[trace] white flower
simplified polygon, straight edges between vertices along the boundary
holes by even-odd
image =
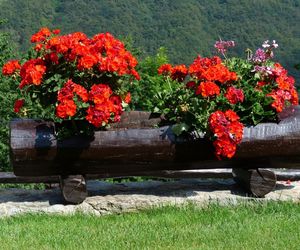
[[[279,46],[274,39],[272,42],[272,46],[275,48],[277,48]]]
[[[262,45],[263,48],[269,48],[270,47],[269,42],[269,40],[268,40],[264,41],[264,43]]]

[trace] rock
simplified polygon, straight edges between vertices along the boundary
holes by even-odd
[[[235,185],[232,179],[223,180],[217,179],[183,179],[166,182],[160,181],[131,182],[115,184],[102,181],[89,181],[88,184],[89,195],[84,202],[78,205],[64,205],[62,199],[60,190],[58,188],[50,190],[33,190],[11,189],[0,189],[0,217],[11,216],[27,213],[69,214],[73,214],[77,212],[96,215],[101,215],[137,211],[145,209],[167,205],[180,205],[191,202],[201,206],[205,205],[211,202],[217,202],[224,205],[231,204],[236,204],[241,201],[250,200],[255,199],[250,197]],[[258,199],[264,201],[273,200],[288,200],[300,202],[300,181],[290,182],[277,182],[276,191],[269,193],[264,199]]]

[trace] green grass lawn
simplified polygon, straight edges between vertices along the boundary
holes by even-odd
[[[197,208],[191,205],[182,208],[166,207],[134,213],[98,217],[79,214],[72,216],[29,215],[0,219],[0,249],[7,249],[300,249],[300,204],[286,203],[267,203],[263,204],[249,202],[235,206],[228,206],[210,205],[204,208]]]

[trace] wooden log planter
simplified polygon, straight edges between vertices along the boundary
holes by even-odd
[[[95,175],[103,178],[111,176],[149,176],[156,172],[172,170],[206,169],[219,168],[233,168],[234,179],[255,196],[262,197],[274,189],[276,182],[276,176],[271,170],[263,170],[263,168],[297,168],[300,164],[300,113],[298,109],[290,116],[282,120],[279,124],[273,123],[264,123],[253,127],[245,128],[243,139],[233,159],[220,161],[215,158],[212,144],[205,139],[195,135],[187,137],[177,137],[173,134],[170,126],[156,127],[161,119],[151,117],[150,113],[137,111],[126,113],[122,116],[121,122],[104,131],[96,131],[93,137],[87,137],[79,136],[59,141],[55,136],[55,124],[49,121],[16,119],[10,123],[10,140],[11,158],[15,175],[20,177],[27,176],[60,176],[62,193],[66,201],[73,203],[81,203],[87,195],[85,175]]]

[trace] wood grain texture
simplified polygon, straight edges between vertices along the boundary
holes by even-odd
[[[270,170],[264,169],[248,169],[234,168],[232,171],[233,177],[236,182],[244,188],[248,192],[256,197],[261,198],[263,197],[270,192],[273,191],[276,185],[277,178],[274,172]]]
[[[87,192],[86,183],[85,177],[82,175],[71,175],[67,176],[60,176],[60,184],[62,193],[64,200],[68,203],[74,204],[78,204],[84,201],[88,194]]]
[[[260,124],[254,127],[245,128],[243,140],[238,147],[235,157],[231,160],[217,161],[213,153],[214,151],[211,142],[192,133],[189,137],[176,137],[172,132],[171,127],[166,126],[158,128],[153,128],[158,122],[157,118],[151,118],[150,113],[142,112],[124,113],[124,122],[109,130],[95,132],[94,137],[73,137],[59,142],[55,136],[55,123],[38,120],[15,120],[10,123],[10,135],[11,157],[15,174],[19,176],[35,176],[58,175],[87,174],[113,175],[119,173],[147,172],[166,170],[177,170],[223,168],[248,168],[252,165],[256,168],[300,168],[300,116],[298,112],[277,124],[273,123],[267,124]]]

